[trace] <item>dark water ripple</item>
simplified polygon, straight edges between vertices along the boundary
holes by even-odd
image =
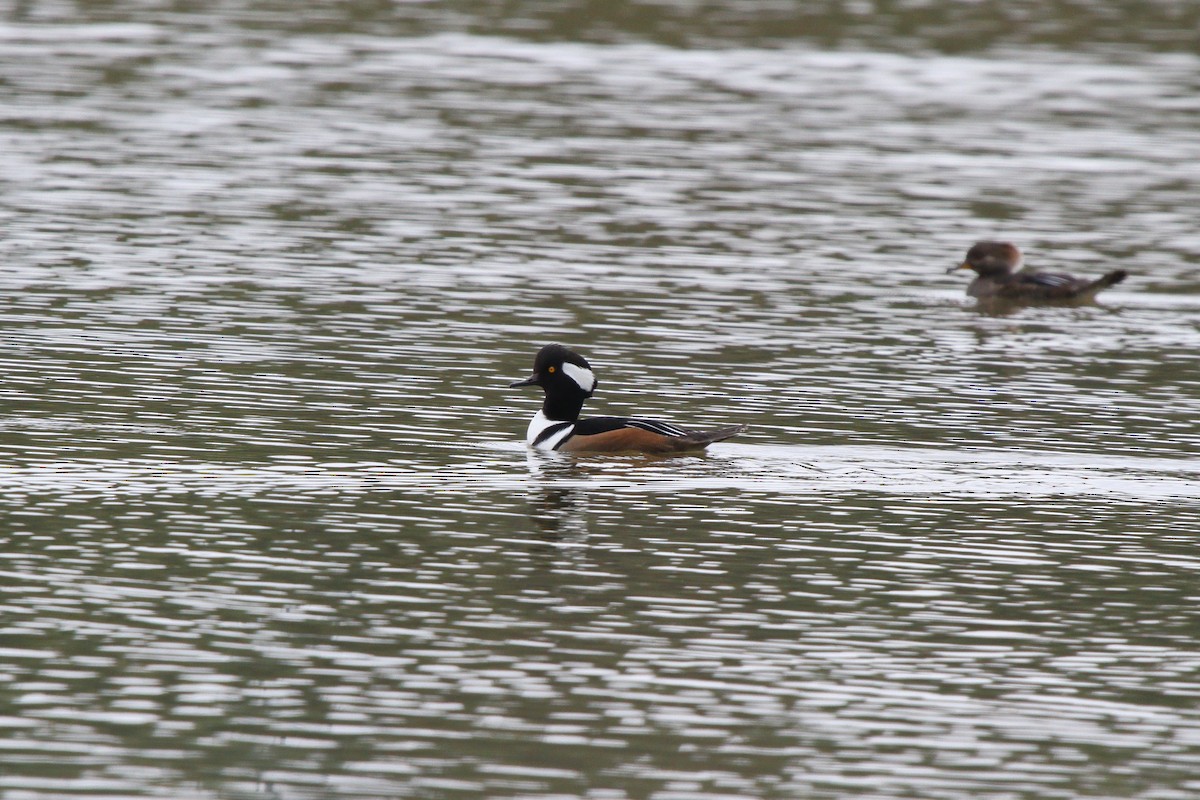
[[[477,36],[451,6],[414,8],[411,26],[443,14],[440,34],[400,37],[385,17],[235,6],[191,16],[144,3],[141,14],[28,5],[0,30],[0,296],[5,306],[0,344],[0,797],[115,797],[1191,798],[1200,766],[1194,549],[1199,497],[1195,195],[1200,181],[1195,56],[1140,40],[1117,56],[1013,46],[1056,40],[1047,27],[993,44],[987,56],[900,54],[905,48],[812,49],[807,37],[765,50],[751,14],[719,50],[665,48],[658,22],[645,35],[543,40],[564,23],[539,4],[523,37]],[[518,442],[536,400],[504,389],[551,338],[578,344],[601,375],[596,407],[705,423],[749,422],[751,433],[701,459],[530,459]],[[1120,263],[1133,274],[1098,307],[980,314],[945,269],[985,235],[1018,239],[1032,264],[1094,274]],[[736,3],[681,34],[702,41],[710,21],[751,7]]]
[[[1184,780],[1195,767],[1195,737],[1194,557],[1190,534],[1156,531],[1154,522],[1186,526],[1197,518],[1194,500],[1159,500],[1151,517],[1143,499],[1097,491],[1017,514],[1049,476],[1008,461],[1013,494],[975,492],[980,462],[947,465],[871,448],[895,461],[863,480],[863,455],[742,445],[721,458],[691,459],[677,466],[627,459],[584,465],[534,462],[531,476],[514,471],[516,449],[507,447],[442,481],[391,466],[293,464],[264,468],[102,463],[5,476],[35,500],[7,494],[9,521],[26,520],[4,569],[12,594],[4,606],[8,696],[21,713],[9,751],[34,763],[52,752],[78,770],[71,791],[116,794],[207,779],[236,794],[282,783],[288,795],[490,794],[518,791],[573,793],[601,784],[627,794],[679,784],[680,793],[838,796],[870,784],[884,796],[958,796],[984,788],[1039,795],[1058,786],[1130,793],[1143,769]],[[1110,469],[1170,480],[1174,463],[1112,459]],[[92,763],[143,777],[111,784],[90,778]],[[1133,758],[1134,776],[1093,780]],[[779,465],[798,456],[813,458],[821,467]],[[1072,513],[1085,498],[1093,510],[1084,521]],[[1078,474],[1056,489],[1087,487]],[[1197,485],[1184,471],[1176,488]]]

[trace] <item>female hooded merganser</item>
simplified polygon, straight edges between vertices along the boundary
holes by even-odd
[[[594,393],[597,383],[589,364],[582,356],[559,344],[551,344],[542,348],[536,355],[532,377],[509,384],[511,388],[537,385],[545,390],[545,398],[542,408],[529,424],[526,443],[533,448],[571,452],[627,452],[668,453],[703,449],[708,445],[728,438],[745,430],[745,424],[704,431],[685,430],[669,423],[630,417],[598,417],[579,420],[583,402]]]
[[[993,300],[1020,302],[1090,302],[1099,291],[1122,281],[1128,276],[1125,270],[1112,271],[1095,280],[1076,277],[1069,274],[1017,271],[1022,266],[1023,258],[1017,247],[1007,242],[982,241],[975,244],[970,248],[963,263],[948,270],[970,269],[978,273],[967,289],[967,294],[982,301]]]

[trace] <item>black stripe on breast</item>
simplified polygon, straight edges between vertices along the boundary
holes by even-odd
[[[572,426],[573,422],[562,422],[557,424],[549,426],[542,431],[535,439],[533,443],[535,447],[563,430]],[[560,441],[559,445],[563,444]]]

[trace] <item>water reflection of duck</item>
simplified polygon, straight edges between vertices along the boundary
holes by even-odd
[[[1098,292],[1122,281],[1128,276],[1126,270],[1114,270],[1095,280],[1059,273],[1016,271],[1022,266],[1023,258],[1019,248],[1006,242],[983,241],[975,244],[970,248],[963,263],[951,268],[948,272],[971,268],[977,275],[967,287],[967,294],[982,301],[1007,301],[1017,303],[1084,303],[1093,300]]]
[[[526,443],[534,448],[567,452],[633,452],[666,453],[698,450],[746,430],[745,424],[704,431],[687,430],[669,423],[633,417],[597,417],[579,420],[583,402],[594,393],[597,383],[589,364],[582,356],[559,344],[551,344],[542,348],[536,355],[532,377],[511,384],[510,388],[537,385],[546,392],[542,408],[529,424]]]
[[[581,542],[586,538],[588,531],[587,518],[588,498],[585,492],[577,486],[565,485],[550,482],[534,484],[529,496],[529,515],[546,541],[555,542],[566,540]]]

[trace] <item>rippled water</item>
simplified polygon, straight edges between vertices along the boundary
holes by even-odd
[[[1175,43],[1190,10],[1151,5],[1140,36],[1123,23],[1133,6],[1054,17],[1044,9],[988,46],[968,44],[1005,20],[988,2],[954,10],[929,29],[918,11],[819,17],[805,32],[770,27],[779,7],[737,2],[687,18],[674,5],[572,14],[534,3],[503,19],[455,3],[384,6],[233,4],[193,13],[146,4],[20,4],[0,27],[0,588],[0,797],[875,798],[1193,798],[1200,790],[1199,524],[1200,520],[1200,231],[1200,59]],[[601,379],[591,409],[752,428],[704,457],[541,457],[520,444],[538,398],[505,388],[551,339],[578,346]],[[1093,274],[1122,265],[1132,276],[1093,307],[986,313],[967,302],[964,276],[944,274],[977,238],[1017,240],[1032,266]]]

